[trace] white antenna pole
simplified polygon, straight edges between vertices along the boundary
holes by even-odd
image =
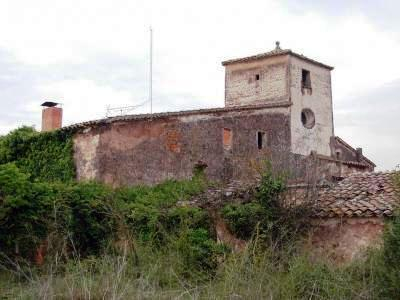
[[[152,95],[152,68],[153,50],[153,31],[151,25],[150,28],[150,64],[149,77],[150,75],[149,82],[149,92],[150,110],[151,115],[153,110]]]

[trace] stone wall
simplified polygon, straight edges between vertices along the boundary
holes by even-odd
[[[291,136],[292,152],[298,154],[305,155],[309,155],[311,151],[315,151],[319,154],[331,156],[330,138],[334,136],[333,125],[332,99],[331,90],[331,77],[330,70],[298,58],[291,56],[289,64],[290,66],[290,92],[291,100],[293,104],[291,108]],[[311,109],[315,116],[315,126],[310,129],[303,126],[301,119],[301,111],[306,108]],[[311,85],[311,89],[302,89],[301,83],[302,79],[302,69],[310,71]]]
[[[309,235],[308,245],[315,255],[327,257],[337,262],[348,262],[355,258],[360,257],[368,247],[376,247],[380,245],[382,241],[382,235],[384,228],[384,220],[381,218],[363,218],[345,218],[317,219],[313,220],[313,229]]]
[[[286,169],[290,167],[290,129],[288,107],[276,107],[278,108],[221,111],[213,113],[180,115],[115,122],[90,127],[75,134],[74,138],[75,158],[78,180],[93,179],[108,183],[114,186],[144,184],[154,184],[170,178],[179,179],[191,177],[196,163],[206,164],[205,174],[212,180],[226,181],[234,179],[246,181],[251,180],[256,174],[257,163],[261,160],[270,158],[275,168]],[[257,132],[262,132],[264,138],[262,150],[258,148]],[[230,147],[224,147],[224,137],[232,143]],[[230,129],[231,139],[227,139],[226,129]]]
[[[237,106],[244,105],[265,103],[285,100],[289,100],[288,81],[288,55],[268,58],[250,62],[243,62],[226,66],[225,81],[225,106]]]

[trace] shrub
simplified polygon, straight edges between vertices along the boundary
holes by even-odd
[[[284,192],[286,188],[286,177],[281,173],[275,174],[272,170],[271,164],[268,162],[265,163],[265,168],[261,175],[261,180],[256,197],[259,203],[264,207],[268,209],[269,216],[272,218],[280,214],[281,210],[282,204],[280,200],[282,192]]]
[[[265,167],[261,174],[261,180],[252,202],[244,204],[230,204],[225,206],[222,210],[222,216],[227,223],[231,231],[240,238],[245,239],[249,239],[258,227],[258,237],[268,242],[277,246],[283,246],[283,244],[296,239],[307,230],[309,223],[307,218],[310,208],[307,202],[301,205],[292,206],[286,205],[283,195],[286,189],[286,175],[279,173],[277,174],[273,173],[270,163],[265,163]]]
[[[52,215],[51,213],[56,205],[54,196],[55,192],[51,186],[46,184],[32,183],[28,180],[28,175],[23,173],[13,164],[5,164],[0,166],[0,240],[2,245],[2,251],[10,253],[12,251],[28,257],[32,256],[32,252],[46,235],[46,229]]]
[[[238,237],[242,239],[249,239],[252,235],[258,223],[262,227],[267,226],[268,220],[268,211],[262,206],[257,202],[250,202],[252,203],[240,204],[231,204],[225,205],[222,211],[222,216],[227,224],[232,233],[233,233]]]
[[[73,180],[75,177],[75,172],[73,160],[73,146],[71,133],[59,130],[55,131],[42,133],[36,132],[32,127],[22,127],[11,132],[0,139],[0,164],[13,162],[25,173],[30,176],[31,179],[43,181],[57,181],[64,182]]]
[[[382,288],[382,296],[388,299],[392,299],[397,297],[400,293],[400,264],[399,266],[400,258],[400,216],[396,216],[387,226],[386,230],[384,234],[384,241],[382,257],[383,259],[383,267],[380,271],[380,275]]]
[[[180,234],[177,240],[176,246],[182,260],[183,265],[182,274],[186,277],[201,280],[213,275],[218,265],[218,258],[224,253],[225,249],[222,245],[218,245],[211,237],[207,229],[203,228],[190,228],[192,229],[183,230]]]
[[[201,228],[209,232],[209,220],[206,212],[198,208],[176,207],[176,201],[184,199],[204,189],[205,182],[196,179],[181,181],[169,181],[153,187],[135,187],[114,189],[102,184],[91,182],[82,183],[68,182],[64,184],[32,181],[30,176],[21,171],[14,163],[0,165],[0,240],[3,252],[10,256],[17,254],[27,258],[31,258],[39,245],[47,242],[50,235],[64,240],[64,246],[83,256],[98,254],[112,241],[119,239],[119,235],[123,229],[128,236],[132,233],[140,241],[145,241],[159,246],[164,245],[178,237],[184,229]]]
[[[382,298],[387,299],[392,299],[397,298],[400,293],[400,264],[399,266],[400,258],[400,213],[398,210],[392,220],[386,224],[383,241],[384,240],[382,252],[380,258],[381,265],[377,272],[380,279],[381,293]],[[393,177],[394,184],[400,189],[400,174],[397,172]]]

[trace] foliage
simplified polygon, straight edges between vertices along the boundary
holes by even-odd
[[[400,212],[397,212],[394,218],[387,224],[386,229],[384,235],[384,240],[382,256],[383,267],[380,275],[382,288],[382,295],[387,299],[392,299],[398,297],[400,294],[400,264],[399,266],[400,258]],[[400,188],[400,174],[396,173],[393,177],[395,185]]]
[[[272,170],[271,164],[269,162],[265,162],[265,167],[263,172],[262,172],[260,185],[256,197],[260,204],[267,208],[268,208],[271,218],[275,215],[280,213],[281,202],[280,199],[281,194],[285,191],[286,187],[286,177],[281,173],[276,174]]]
[[[256,231],[258,232],[258,237],[276,246],[281,246],[289,241],[297,239],[302,233],[306,231],[309,223],[306,218],[309,208],[307,204],[292,206],[286,204],[283,196],[286,189],[286,176],[281,173],[273,173],[270,163],[266,162],[263,170],[261,173],[261,179],[259,187],[254,196],[254,200],[249,203],[241,204],[226,204],[222,210],[222,215],[230,230],[237,236],[247,240],[251,238]]]
[[[280,249],[278,253],[273,249],[266,249],[262,252],[257,251],[258,247],[253,243],[243,253],[231,254],[221,261],[214,277],[210,280],[202,280],[204,274],[197,273],[195,267],[191,268],[182,264],[182,253],[175,247],[156,249],[146,246],[138,245],[137,252],[140,258],[139,264],[128,254],[113,255],[105,254],[98,257],[92,257],[70,260],[63,265],[55,262],[38,272],[34,270],[26,273],[27,281],[19,278],[22,274],[0,273],[0,294],[10,298],[27,299],[49,299],[56,298],[89,299],[175,299],[179,298],[188,299],[379,299],[377,279],[374,275],[375,262],[356,261],[349,265],[336,267],[324,261],[316,261],[309,258],[306,253],[301,255],[290,255]],[[203,232],[195,235],[203,236]],[[186,267],[186,272],[181,271]]]
[[[0,164],[10,163],[13,162],[25,173],[29,175],[31,179],[43,181],[59,181],[64,182],[73,180],[75,177],[75,172],[73,160],[73,147],[71,133],[59,130],[55,131],[40,133],[35,131],[32,127],[22,127],[11,132],[0,139]]]
[[[55,201],[55,192],[52,187],[48,187],[44,184],[29,182],[29,176],[23,173],[13,164],[0,165],[0,242],[2,245],[2,251],[10,251],[16,247],[17,252],[30,253],[26,255],[30,257],[32,248],[40,242],[46,235],[46,228],[50,218],[52,217],[51,212],[56,204]]]
[[[268,219],[268,212],[260,203],[256,202],[250,202],[252,203],[240,204],[226,204],[222,210],[222,215],[225,221],[232,232],[238,237],[242,239],[249,239],[254,232],[257,225],[259,224],[262,226],[267,225]]]
[[[138,243],[146,243],[154,248],[173,247],[180,253],[184,263],[191,264],[201,271],[216,268],[216,259],[221,251],[213,239],[208,214],[200,208],[177,206],[177,200],[183,200],[202,191],[206,184],[202,178],[195,177],[191,180],[175,181],[168,181],[153,187],[135,187],[114,189],[102,184],[91,182],[82,183],[70,182],[65,184],[33,181],[13,163],[0,165],[0,235],[1,251],[10,257],[20,256],[31,260],[40,244],[58,244],[62,249],[55,249],[68,257],[70,252],[85,258],[89,255],[97,255],[115,241],[133,236]],[[51,240],[56,238],[62,242]]]
[[[273,173],[268,164],[262,176],[261,184],[252,202],[244,204],[229,204],[222,209],[222,214],[232,232],[242,239],[251,239],[244,253],[229,253],[225,247],[216,243],[208,213],[204,209],[183,206],[179,202],[203,191],[208,184],[200,171],[190,180],[168,181],[153,187],[144,186],[115,188],[93,182],[73,182],[72,143],[70,134],[58,132],[39,134],[31,128],[24,127],[0,138],[0,270],[0,294],[10,298],[28,299],[35,298],[108,298],[129,299],[133,298],[276,299],[395,299],[399,296],[400,268],[400,216],[395,217],[385,232],[382,251],[370,252],[367,260],[354,262],[349,265],[333,266],[328,262],[316,260],[296,249],[295,237],[305,229],[304,217],[308,214],[307,206],[287,207],[280,197],[285,190],[285,176]],[[47,244],[47,262],[41,267],[35,267],[30,262],[39,246]],[[22,259],[28,259],[26,266]]]

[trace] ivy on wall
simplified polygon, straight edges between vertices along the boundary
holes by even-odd
[[[58,130],[50,132],[40,133],[31,127],[24,126],[9,133],[8,135],[0,137],[0,164],[13,163],[22,171],[30,176],[30,180],[37,180],[54,182],[58,181],[63,182],[70,181],[75,178],[75,171],[73,159],[73,148],[72,133]]]

